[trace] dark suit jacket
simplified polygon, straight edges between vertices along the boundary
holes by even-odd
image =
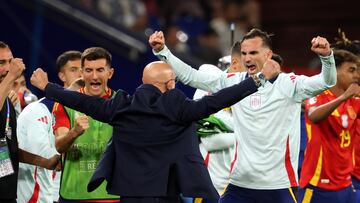
[[[162,93],[153,85],[141,85],[132,96],[121,90],[117,92],[114,98],[107,100],[66,90],[56,85],[49,83],[45,89],[46,97],[57,101],[69,107],[82,112],[100,121],[110,123],[114,128],[113,136],[88,186],[89,191],[95,190],[105,178],[107,182],[107,189],[110,194],[132,197],[156,197],[182,194],[188,197],[218,198],[218,194],[214,188],[199,150],[197,137],[195,131],[194,121],[207,117],[212,114],[239,101],[243,98],[257,91],[257,88],[253,80],[250,78],[237,85],[224,89],[219,92],[196,101],[188,99],[180,90],[175,89]]]

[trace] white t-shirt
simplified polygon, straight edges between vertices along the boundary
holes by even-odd
[[[279,74],[275,81],[271,82],[267,81],[264,86],[259,88],[257,92],[245,98],[231,107],[235,121],[234,130],[238,142],[237,153],[237,158],[234,167],[230,176],[230,183],[240,187],[252,189],[283,189],[298,185],[298,176],[297,171],[300,140],[300,122],[301,102],[305,99],[313,96],[336,84],[336,69],[333,54],[329,56],[320,58],[322,62],[322,71],[320,74],[310,77],[284,73]],[[247,78],[247,72],[226,74],[224,73],[215,75],[200,71],[194,69],[177,58],[165,47],[161,52],[155,53],[160,59],[170,64],[179,80],[188,85],[211,92],[216,92],[224,88],[238,83]]]
[[[30,103],[20,114],[17,121],[17,133],[19,148],[45,158],[49,158],[58,153],[55,148],[55,139],[52,128],[53,122],[53,118],[51,113],[44,104],[39,102]],[[53,171],[37,166],[21,163],[20,162],[17,194],[19,203],[27,202],[31,199],[37,199],[36,202],[43,203],[53,202],[52,192],[53,184]]]

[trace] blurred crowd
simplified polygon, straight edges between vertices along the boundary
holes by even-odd
[[[167,41],[167,46],[173,51],[177,53],[190,53],[203,62],[217,64],[217,59],[230,53],[230,49],[233,43],[233,39],[240,39],[251,28],[259,28],[261,24],[260,3],[256,0],[185,0],[179,1],[157,0],[77,0],[68,2],[74,4],[84,10],[112,23],[129,29],[143,36],[147,37],[156,30],[163,30]]]

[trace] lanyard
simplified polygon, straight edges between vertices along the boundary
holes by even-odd
[[[6,139],[5,137],[8,137],[6,138],[11,139],[11,133],[12,135],[11,130],[12,130],[10,126],[10,107],[9,100],[8,98],[6,99],[7,111],[6,118],[5,133],[4,133],[5,135],[4,138],[1,139],[1,141],[5,141]]]
[[[6,101],[7,107],[6,122],[5,133],[7,130],[8,128],[9,130],[10,122],[10,109],[9,100],[7,97]]]

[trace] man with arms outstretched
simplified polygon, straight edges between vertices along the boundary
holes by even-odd
[[[187,197],[217,198],[218,195],[212,184],[199,150],[194,121],[204,118],[227,106],[231,105],[257,90],[262,85],[258,79],[249,78],[238,84],[196,101],[190,100],[180,91],[175,88],[175,75],[168,64],[161,62],[152,62],[145,67],[143,75],[143,85],[137,88],[133,96],[121,90],[117,91],[116,96],[108,100],[88,96],[74,92],[66,91],[48,82],[45,73],[40,69],[36,71],[31,78],[32,84],[43,90],[48,98],[55,99],[64,105],[83,112],[97,120],[111,124],[114,128],[113,136],[97,169],[88,187],[90,191],[96,188],[106,179],[108,183],[107,189],[110,194],[120,195],[121,203],[179,202],[180,193]],[[263,70],[265,78],[272,78],[277,75],[279,71],[276,67],[269,66]]]
[[[254,201],[259,202],[274,202],[283,203],[296,202],[296,196],[292,190],[298,186],[298,177],[297,172],[300,135],[300,114],[302,101],[315,95],[336,84],[336,70],[332,51],[327,40],[318,36],[311,41],[311,50],[320,56],[322,63],[322,70],[320,74],[310,77],[284,73],[280,73],[278,77],[271,80],[266,81],[259,91],[249,96],[231,107],[235,118],[235,127],[234,131],[237,136],[237,149],[236,160],[230,176],[230,183],[220,200],[222,202],[250,203]],[[195,70],[173,55],[165,45],[165,40],[162,32],[156,32],[150,36],[149,41],[154,50],[154,54],[172,66],[179,80],[190,86],[212,92],[216,92],[244,80],[249,76],[263,78],[260,72],[266,63],[269,63],[273,53],[270,36],[265,32],[258,29],[253,29],[241,40],[241,58],[248,72],[228,74],[224,73],[215,75]]]

